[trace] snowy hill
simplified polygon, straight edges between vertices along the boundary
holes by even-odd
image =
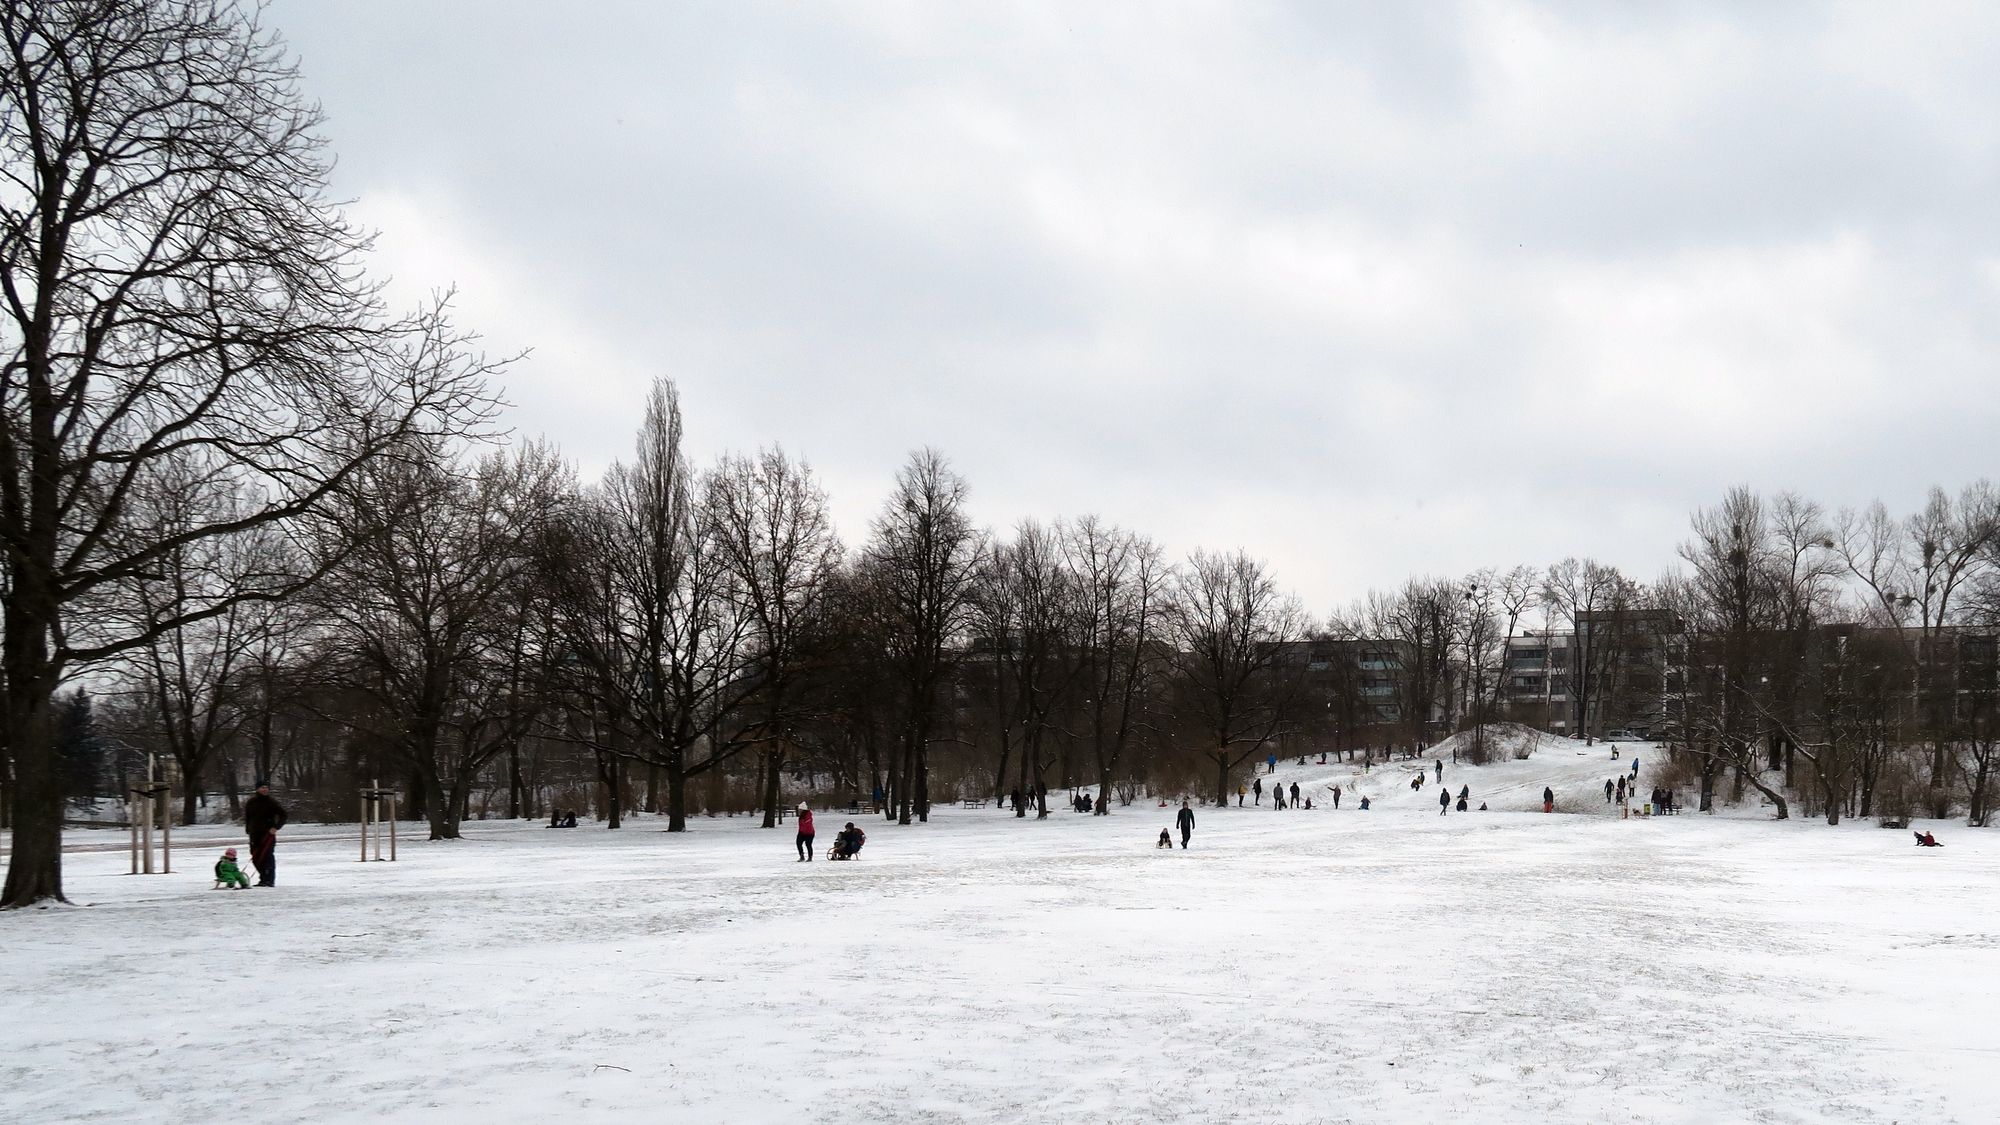
[[[1483,766],[1452,762],[1453,749],[1466,750],[1473,746],[1473,732],[1461,732],[1427,750],[1421,758],[1379,762],[1364,770],[1360,763],[1329,762],[1319,766],[1316,756],[1300,767],[1296,758],[1279,760],[1275,774],[1260,775],[1266,786],[1299,784],[1302,796],[1312,796],[1316,810],[1329,799],[1332,785],[1343,789],[1340,812],[1358,810],[1358,797],[1369,796],[1372,812],[1438,814],[1438,791],[1432,761],[1443,762],[1445,786],[1455,798],[1462,787],[1470,788],[1469,810],[1487,802],[1490,811],[1541,811],[1543,788],[1555,791],[1557,813],[1617,816],[1619,807],[1604,800],[1603,784],[1621,775],[1630,777],[1633,757],[1639,758],[1641,803],[1653,784],[1647,770],[1664,759],[1659,745],[1639,742],[1601,743],[1594,745],[1513,724],[1492,724],[1483,735],[1493,759]],[[1421,771],[1425,784],[1413,791],[1409,781]]]

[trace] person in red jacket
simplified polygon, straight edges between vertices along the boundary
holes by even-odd
[[[815,831],[811,810],[806,803],[802,802],[797,806],[797,828],[796,845],[798,852],[798,861],[807,862],[812,860]]]

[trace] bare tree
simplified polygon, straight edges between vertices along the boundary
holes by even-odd
[[[830,579],[840,560],[841,547],[833,529],[827,497],[806,465],[773,448],[753,458],[726,457],[708,481],[708,504],[714,515],[716,546],[734,579],[732,587],[742,600],[738,611],[752,624],[750,664],[761,688],[755,705],[761,713],[755,737],[763,749],[762,788],[765,827],[776,827],[780,774],[789,747],[795,745],[803,700],[796,688],[815,637],[821,633]]]
[[[897,477],[896,487],[875,520],[866,552],[890,627],[885,635],[902,700],[901,752],[891,770],[895,816],[899,823],[929,819],[929,747],[938,726],[941,690],[960,657],[959,641],[972,626],[975,587],[985,540],[964,511],[967,484],[935,449],[915,451]]]
[[[1616,568],[1588,559],[1579,560],[1572,557],[1550,567],[1544,577],[1539,599],[1554,619],[1566,623],[1572,631],[1572,665],[1570,679],[1573,733],[1592,743],[1597,732],[1591,727],[1592,704],[1596,697],[1604,654],[1597,642],[1595,617],[1607,609],[1620,592],[1624,581]]]
[[[683,424],[677,391],[670,380],[660,379],[651,391],[633,462],[616,464],[564,532],[568,562],[554,568],[571,690],[583,704],[572,711],[586,721],[573,733],[599,754],[605,782],[616,800],[621,763],[634,759],[663,771],[668,788],[668,832],[687,830],[689,780],[719,768],[763,738],[764,718],[748,706],[763,685],[756,668],[755,618],[723,542],[724,530],[708,500],[714,492],[693,474],[682,448]]]
[[[1842,512],[1839,535],[1840,550],[1847,567],[1885,618],[1904,638],[1913,691],[1930,749],[1929,787],[1933,816],[1949,813],[1948,779],[1950,748],[1957,733],[1957,663],[1950,630],[1977,606],[1977,596],[2000,554],[2000,495],[1984,480],[1967,487],[1955,499],[1939,487],[1931,490],[1923,510],[1899,523],[1878,502],[1860,513]]]
[[[157,735],[179,768],[183,792],[183,821],[192,824],[209,766],[249,719],[252,688],[246,666],[263,643],[273,604],[258,597],[292,590],[306,569],[277,526],[265,523],[232,535],[189,541],[159,556],[154,571],[129,576],[92,600],[96,612],[70,635],[147,637],[144,642],[122,654],[114,672],[125,693],[142,702],[157,723]],[[190,527],[226,520],[246,506],[233,481],[169,462],[133,489],[128,524],[146,538],[167,539]],[[225,786],[234,796],[234,777]]]
[[[1185,726],[1197,733],[1199,751],[1217,765],[1217,804],[1227,803],[1230,774],[1296,719],[1302,701],[1300,679],[1285,665],[1289,650],[1308,635],[1310,623],[1296,599],[1279,593],[1263,564],[1240,551],[1222,555],[1198,550],[1176,574],[1169,614],[1174,655],[1174,686]]]
[[[5,307],[4,419],[0,421],[0,538],[7,565],[0,671],[4,671],[4,746],[18,770],[14,843],[1,905],[15,907],[61,897],[60,795],[51,734],[51,695],[69,668],[147,643],[155,633],[70,643],[74,606],[100,588],[156,569],[171,550],[316,512],[356,469],[419,433],[445,433],[485,411],[484,364],[467,360],[438,315],[384,325],[376,295],[356,268],[367,239],[324,200],[328,164],[315,133],[319,113],[298,94],[295,72],[278,43],[242,7],[205,0],[81,0],[0,7],[0,299]],[[243,509],[157,538],[125,534],[129,497],[154,464],[164,457],[195,458],[241,484]]]
[[[339,719],[393,749],[424,786],[420,798],[433,839],[457,839],[471,788],[488,764],[517,744],[546,712],[549,645],[544,585],[537,571],[550,512],[557,509],[568,484],[566,469],[547,448],[529,444],[513,454],[495,453],[466,468],[438,453],[417,452],[367,469],[323,551],[340,555],[339,565],[313,591],[315,609],[326,626],[327,666],[351,692],[372,705],[343,711]]]
[[[1065,530],[1064,547],[1070,570],[1076,577],[1079,600],[1075,626],[1086,678],[1084,706],[1099,786],[1095,815],[1107,815],[1115,775],[1138,727],[1150,726],[1143,711],[1167,665],[1162,637],[1172,572],[1157,544],[1144,536],[1103,524],[1094,516],[1084,516]]]

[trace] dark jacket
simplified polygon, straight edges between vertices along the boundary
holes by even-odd
[[[285,810],[274,797],[267,794],[255,794],[244,803],[243,810],[246,833],[254,840],[261,839],[273,830],[284,827],[288,818]]]
[[[1191,831],[1194,826],[1195,819],[1192,809],[1183,807],[1179,812],[1176,819],[1177,828]]]

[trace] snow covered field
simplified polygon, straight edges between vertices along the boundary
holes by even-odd
[[[1438,817],[1434,785],[1412,794],[1402,769],[1377,767],[1361,784],[1381,800],[1372,811],[1201,810],[1191,851],[1154,849],[1170,810],[1133,807],[1096,819],[1061,810],[1041,824],[992,810],[941,809],[927,827],[863,821],[871,839],[859,863],[793,862],[791,832],[723,818],[670,837],[644,818],[618,833],[474,824],[462,843],[405,842],[401,864],[359,864],[337,828],[294,825],[276,890],[210,892],[207,871],[226,830],[189,829],[174,877],[127,878],[122,851],[80,851],[65,858],[72,908],[0,914],[0,1120],[301,1122],[629,1120],[687,1122],[1549,1122],[1991,1122],[1999,1119],[2000,845],[1990,834],[1937,825],[1945,849],[1915,849],[1908,832],[1690,817],[1623,821],[1603,814],[1603,755],[1536,758],[1445,773],[1496,811]],[[1279,781],[1354,783],[1349,770],[1280,767]],[[1526,813],[1551,781],[1578,815]],[[821,813],[822,845],[848,817]]]

